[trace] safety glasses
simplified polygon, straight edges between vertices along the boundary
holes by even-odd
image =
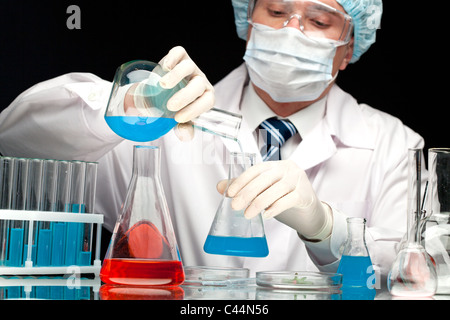
[[[348,43],[352,37],[353,29],[353,25],[352,18],[347,14],[331,6],[316,0],[249,0],[248,20],[255,28],[255,24],[263,24],[277,29],[285,27],[291,27],[300,29],[304,34],[310,38],[322,38],[340,42],[344,44]]]

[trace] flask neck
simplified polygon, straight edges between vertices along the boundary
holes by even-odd
[[[133,156],[133,176],[144,176],[148,177],[159,176],[160,172],[160,149],[156,147],[150,146],[135,146]]]
[[[422,215],[422,190],[421,186],[422,180],[421,176],[422,172],[422,149],[410,149],[408,152],[408,188],[407,221],[407,242],[409,243],[418,242],[420,245],[419,225]]]
[[[362,218],[347,218],[347,224],[348,236],[343,254],[351,256],[369,256],[365,241],[365,232],[366,220]]]
[[[229,171],[229,179],[236,178],[249,168],[254,165],[256,157],[256,154],[251,153],[231,152],[230,155],[229,164],[230,162]]]

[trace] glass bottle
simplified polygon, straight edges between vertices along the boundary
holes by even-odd
[[[344,246],[343,252],[337,273],[343,274],[343,287],[359,287],[373,289],[373,280],[375,280],[374,274],[374,270],[367,246],[365,240],[365,234],[366,220],[362,218],[349,217],[347,221],[348,236]]]
[[[121,65],[117,70],[113,82],[113,86],[105,115],[105,119],[110,128],[118,135],[126,139],[139,142],[153,141],[163,136],[176,126],[178,122],[174,121],[175,112],[169,111],[166,106],[169,99],[178,91],[186,86],[187,81],[183,80],[171,89],[164,89],[159,84],[159,80],[167,73],[160,65],[153,62],[142,60],[136,60]],[[223,137],[236,140],[243,116],[214,108],[192,120],[194,128]]]
[[[204,246],[204,251],[211,254],[215,254],[235,256],[260,257],[266,257],[269,252],[263,224],[262,216],[260,214],[251,219],[244,218],[244,210],[236,211],[231,208],[231,198],[226,196],[228,188],[228,185],[220,203],[206,240]],[[252,154],[232,152],[230,155],[230,161],[228,181],[239,176],[249,167],[254,164],[256,155]]]
[[[410,149],[409,154],[408,183],[408,206],[407,211],[408,215],[406,241],[401,247],[392,266],[388,276],[387,283],[388,288],[391,294],[395,296],[408,297],[429,297],[435,294],[437,286],[437,277],[435,268],[431,260],[429,255],[421,244],[420,226],[423,217],[421,189],[422,157],[422,149]]]
[[[101,280],[107,284],[140,285],[150,286],[159,285],[180,285],[184,280],[184,272],[169,212],[160,177],[160,148],[148,146],[134,146],[133,173],[121,214],[117,220],[111,240],[100,274]]]

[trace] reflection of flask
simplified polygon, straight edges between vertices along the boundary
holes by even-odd
[[[162,137],[178,124],[174,119],[175,113],[167,109],[167,103],[174,94],[186,86],[187,81],[183,79],[174,88],[165,89],[160,86],[159,81],[167,72],[158,64],[143,60],[136,60],[121,65],[117,70],[114,78],[112,90],[105,115],[105,120],[111,129],[118,135],[126,139],[139,142],[152,141]],[[214,108],[192,120],[194,127],[206,132],[231,139],[236,140],[240,128],[242,116]]]
[[[360,287],[372,287],[374,278],[373,276],[374,272],[371,260],[365,241],[365,219],[361,218],[348,218],[347,221],[348,235],[337,273],[343,274],[343,286]]]
[[[160,286],[143,287],[116,285],[112,285],[106,284],[100,287],[99,295],[101,300],[184,300],[184,290],[179,286]]]
[[[134,151],[133,173],[121,214],[116,223],[114,231],[100,274],[101,280],[106,283],[111,284],[142,285],[178,285],[184,281],[184,273],[178,250],[176,240],[160,178],[160,150],[156,147],[135,146]]]
[[[217,211],[208,236],[204,245],[204,251],[211,254],[219,254],[235,256],[264,257],[268,255],[268,248],[261,214],[251,219],[245,219],[243,210],[239,211],[232,210],[231,205],[231,198],[226,197],[227,189],[224,193],[222,200]],[[251,166],[254,162],[255,154],[245,154],[232,152],[230,157],[229,180],[237,177],[244,172],[246,168]]]

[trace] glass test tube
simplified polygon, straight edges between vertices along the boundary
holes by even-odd
[[[81,161],[73,161],[71,164],[72,168],[71,173],[70,204],[70,212],[75,213],[85,213],[84,195],[85,183],[86,163]],[[77,263],[77,259],[82,250],[83,234],[84,231],[82,223],[71,222],[66,225],[65,265],[74,265]]]
[[[43,162],[42,183],[42,189],[40,203],[40,211],[56,211],[57,176],[57,161],[53,160],[46,160]],[[38,228],[37,263],[38,266],[51,266],[52,235],[52,223],[45,221],[40,221]]]
[[[7,157],[1,157],[0,160],[0,209],[11,209],[11,199],[13,171],[13,165],[14,163],[13,158]],[[11,224],[11,220],[5,220],[1,219],[0,222],[0,266],[8,266],[9,237],[9,233]]]
[[[84,195],[85,213],[95,213],[95,197],[97,177],[97,162],[86,162],[86,169],[85,182]],[[79,256],[78,265],[90,265],[91,261],[92,243],[93,229],[91,224],[86,223],[84,226],[82,250]],[[97,227],[97,244],[95,256],[96,261],[100,259],[100,245],[101,227],[100,224],[98,229]]]
[[[27,189],[28,181],[28,159],[18,158],[14,158],[13,174],[11,198],[11,209],[16,210],[26,210]],[[28,230],[28,223],[21,220],[13,220],[11,229],[10,229],[9,252],[9,266],[17,267],[22,266],[22,257],[24,249],[24,238],[25,230]]]
[[[29,166],[28,171],[27,199],[26,202],[26,210],[39,211],[41,208],[41,203],[43,172],[43,167],[44,161],[40,159],[28,159]],[[36,264],[37,238],[39,222],[29,221],[29,231],[25,234],[26,238],[25,237],[26,242],[24,256],[24,262],[32,263],[32,265]]]
[[[57,187],[55,211],[60,212],[70,212],[70,202],[71,170],[71,163],[68,161],[56,161],[57,169],[57,178],[56,187]],[[52,222],[52,240],[51,263],[52,266],[63,266],[64,264],[65,241],[66,237],[66,222]]]

